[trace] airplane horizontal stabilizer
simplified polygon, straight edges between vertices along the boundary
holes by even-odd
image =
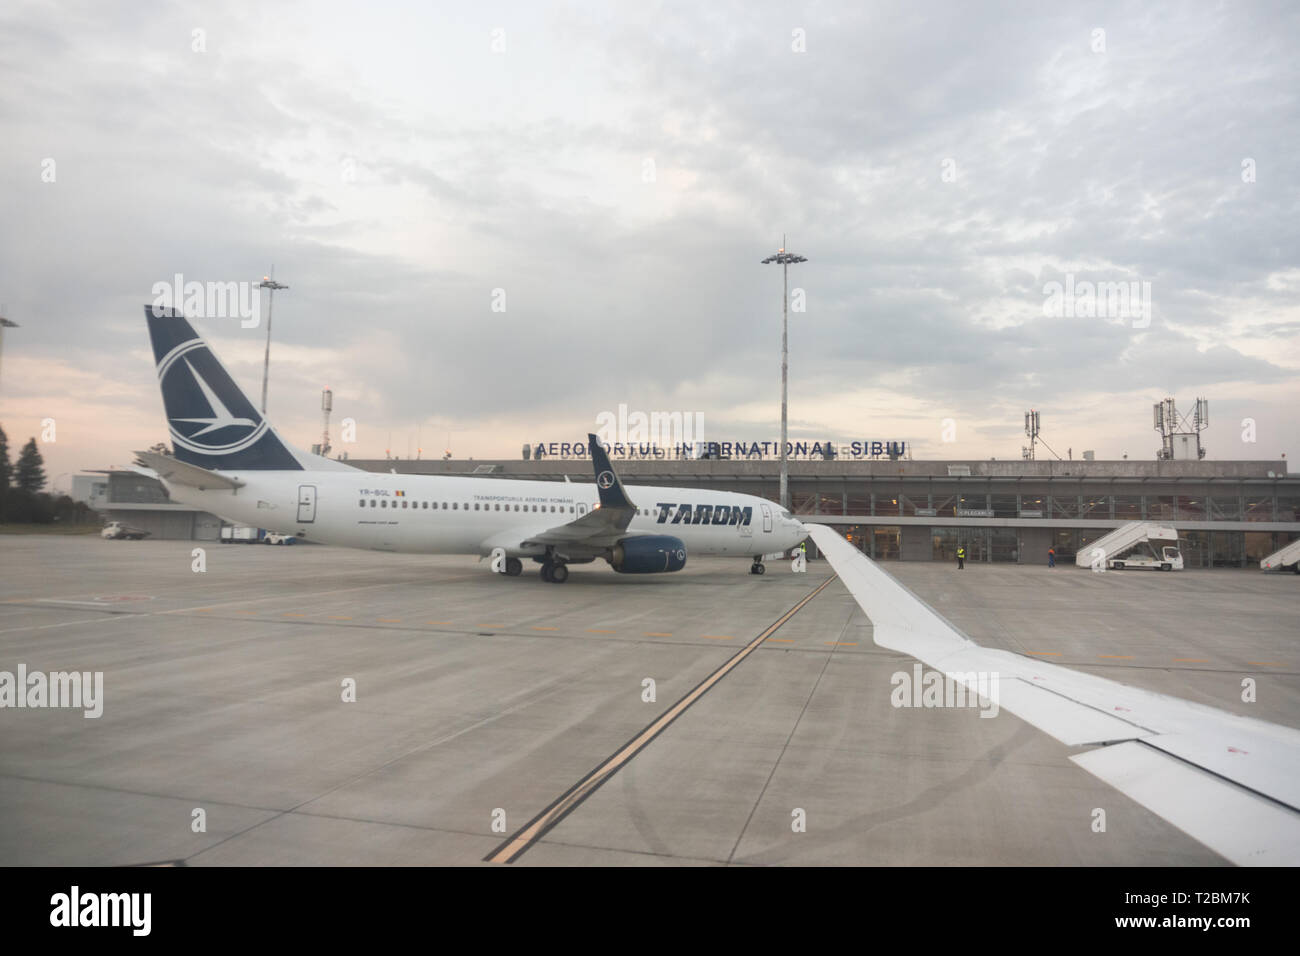
[[[156,452],[141,451],[135,453],[137,462],[156,473],[158,477],[169,483],[181,484],[202,490],[223,489],[236,489],[244,486],[245,482],[176,459]]]

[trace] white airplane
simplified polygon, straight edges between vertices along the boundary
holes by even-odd
[[[146,305],[145,310],[174,453],[137,452],[137,469],[160,480],[172,499],[236,522],[328,544],[385,551],[493,556],[495,568],[510,576],[520,575],[525,557],[538,562],[543,580],[559,584],[568,579],[568,566],[603,559],[621,573],[659,573],[681,570],[690,554],[752,557],[751,573],[763,574],[762,555],[791,549],[808,535],[803,525],[786,510],[765,498],[729,492],[646,486],[623,486],[594,434],[588,438],[596,479],[594,484],[479,477],[375,474],[291,447],[256,409],[183,314]]]

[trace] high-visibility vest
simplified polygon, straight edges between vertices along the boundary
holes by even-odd
[[[960,547],[957,551],[957,556],[963,558],[965,557],[965,549]]]

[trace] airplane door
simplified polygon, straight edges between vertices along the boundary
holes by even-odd
[[[299,485],[298,490],[297,522],[302,524],[314,522],[316,510],[316,485]]]
[[[763,518],[763,529],[765,533],[770,533],[772,530],[772,514],[770,508],[767,504],[763,504],[762,506]]]

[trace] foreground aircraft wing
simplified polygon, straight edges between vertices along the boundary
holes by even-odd
[[[974,643],[830,527],[811,523],[808,533],[871,621],[875,644],[912,656],[975,691],[977,673],[998,674],[999,705],[1071,747],[1086,748],[1070,759],[1237,865],[1300,865],[1300,731],[1253,719]]]
[[[244,486],[244,482],[156,452],[140,451],[135,453],[137,462],[166,482],[185,485],[203,490],[218,489],[236,489]]]
[[[630,502],[606,452],[594,434],[589,434],[589,449],[594,468],[600,506],[570,522],[530,536],[519,544],[525,547],[553,545],[559,547],[600,551],[613,546],[619,539],[628,537],[627,527],[637,512],[637,507]]]

